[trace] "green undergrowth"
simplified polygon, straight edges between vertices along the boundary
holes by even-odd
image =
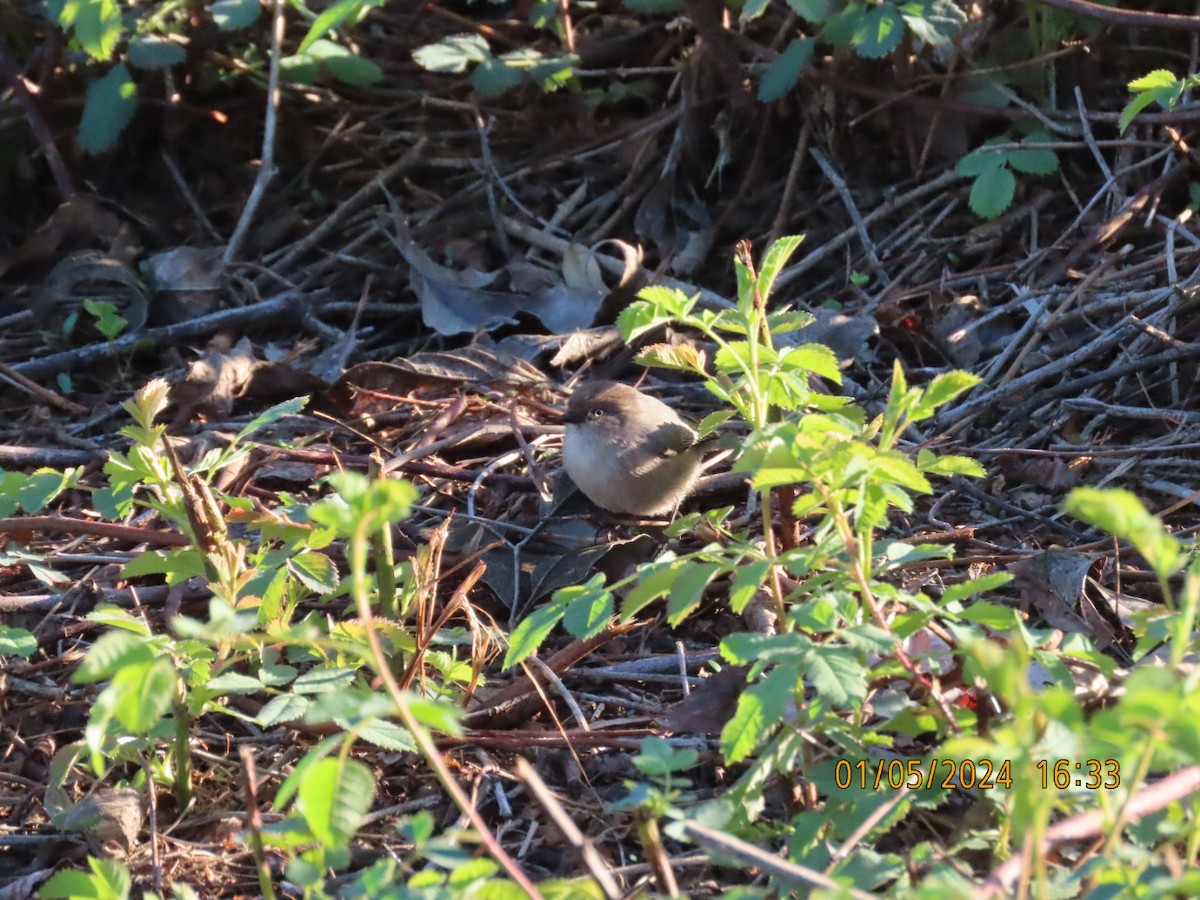
[[[773,282],[801,238],[785,238],[768,249],[757,269],[746,246],[738,249],[736,304],[713,311],[678,291],[647,287],[619,319],[626,341],[636,341],[669,325],[703,337],[712,358],[692,344],[644,346],[640,363],[687,373],[705,385],[720,408],[699,429],[722,432],[759,513],[754,525],[733,526],[732,508],[683,515],[668,530],[675,547],[613,583],[600,576],[559,591],[506,636],[480,626],[472,640],[506,646],[506,669],[540,651],[556,628],[583,639],[660,608],[675,627],[710,601],[774,624],[726,635],[720,661],[746,683],[718,739],[727,788],[715,794],[699,781],[704,763],[689,742],[650,736],[633,761],[641,775],[604,815],[630,827],[648,861],[662,861],[696,843],[720,865],[756,869],[758,878],[736,878],[724,897],[774,897],[824,884],[900,897],[966,896],[1011,858],[1017,883],[1036,896],[1156,896],[1200,893],[1194,861],[1200,840],[1191,805],[1176,799],[1149,806],[1132,800],[1155,779],[1200,763],[1198,676],[1190,670],[1200,583],[1198,559],[1130,494],[1086,489],[1072,493],[1066,512],[1129,543],[1149,562],[1167,603],[1130,618],[1131,650],[1122,663],[1079,634],[1064,636],[1002,603],[1003,572],[919,585],[901,576],[953,556],[949,545],[914,542],[899,523],[948,476],[981,476],[977,462],[905,438],[977,382],[955,371],[913,387],[897,364],[881,407],[871,413],[835,392],[842,375],[830,350],[802,339],[811,315],[768,303]],[[267,853],[286,859],[286,879],[309,897],[525,897],[510,859],[486,839],[431,736],[461,736],[461,700],[485,673],[460,653],[462,630],[420,631],[440,575],[431,547],[400,563],[391,553],[391,527],[408,515],[418,492],[407,482],[346,472],[328,478],[316,502],[283,494],[272,509],[212,488],[218,474],[248,453],[253,432],[302,406],[298,401],[270,409],[225,446],[184,467],[157,420],[167,405],[166,383],[154,380],[127,403],[129,449],[112,453],[100,484],[72,472],[6,476],[2,484],[10,510],[38,511],[66,492],[92,490],[92,507],[113,522],[150,509],[193,540],[188,547],[149,551],[125,565],[124,577],[157,576],[173,586],[201,578],[211,592],[206,615],[151,619],[142,611],[100,606],[86,618],[105,627],[73,674],[75,683],[98,685],[84,734],[56,751],[44,805],[56,828],[96,836],[100,817],[86,801],[103,791],[156,795],[160,828],[198,806],[192,754],[199,722],[233,715],[268,730],[299,723],[325,731],[290,769],[261,780],[259,801],[282,818],[242,832],[259,865],[261,895],[276,895]],[[379,778],[364,749],[419,752],[468,818],[466,826],[439,830],[427,812],[398,825],[408,855],[379,861],[330,888],[328,878],[351,866],[350,846],[374,803]],[[60,870],[42,890],[41,897],[128,897],[132,879],[121,863],[96,857],[87,871]],[[1088,841],[1102,852],[1067,852],[1052,843],[1055,823],[1070,815],[1095,817]],[[537,885],[546,897],[602,897],[598,881],[585,876]],[[37,648],[30,632],[0,626],[2,652],[30,658]],[[652,866],[657,894],[674,890],[669,862]],[[758,850],[755,864],[712,838],[716,834]],[[10,546],[9,557],[36,566],[37,559]]]

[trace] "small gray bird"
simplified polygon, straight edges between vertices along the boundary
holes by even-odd
[[[565,416],[566,434],[563,446],[563,462],[566,472],[583,493],[597,505],[612,512],[645,516],[660,515],[674,510],[692,490],[700,473],[701,452],[697,433],[670,406],[627,385],[609,381],[594,381],[580,386],[572,393]]]

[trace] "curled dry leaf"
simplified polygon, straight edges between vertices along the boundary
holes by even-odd
[[[147,261],[150,285],[155,292],[154,319],[166,323],[187,321],[214,311],[218,307],[225,269],[222,256],[223,248],[179,247],[153,255]]]

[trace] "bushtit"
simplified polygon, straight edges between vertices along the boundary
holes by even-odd
[[[563,448],[563,462],[566,472],[583,493],[597,505],[612,512],[646,516],[659,515],[674,510],[692,490],[699,475],[701,451],[697,434],[670,406],[627,385],[609,381],[595,381],[580,386],[572,393],[564,419],[567,428]]]

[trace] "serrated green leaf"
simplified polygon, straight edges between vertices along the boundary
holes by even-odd
[[[290,693],[277,696],[268,701],[259,711],[257,721],[261,727],[268,729],[282,723],[300,720],[311,705],[311,701],[305,697]]]
[[[966,391],[980,383],[980,378],[972,373],[959,370],[955,370],[937,375],[924,390],[922,401],[929,406],[931,411],[935,410],[954,399]]]
[[[973,177],[1004,167],[1005,153],[988,149],[992,145],[1003,143],[1003,141],[992,140],[961,158],[955,167],[956,174]]]
[[[919,39],[933,46],[940,46],[953,41],[967,21],[967,15],[951,0],[914,0],[899,5],[900,12],[909,28]]]
[[[1139,78],[1130,81],[1127,86],[1130,91],[1150,91],[1164,89],[1173,89],[1175,85],[1181,82],[1171,70],[1159,69],[1154,70]]]
[[[975,578],[958,584],[948,585],[943,592],[941,599],[941,604],[947,604],[963,600],[969,597],[997,589],[1012,580],[1012,574],[1004,572],[997,572]]]
[[[262,691],[264,686],[258,678],[248,676],[242,673],[230,671],[216,677],[208,681],[207,688],[215,694],[247,694]]]
[[[623,5],[632,11],[640,13],[655,15],[668,15],[677,13],[682,7],[682,0],[623,0]]]
[[[572,601],[563,616],[563,625],[569,633],[581,640],[586,640],[602,632],[611,619],[614,609],[614,601],[611,592],[607,590],[590,590]]]
[[[296,53],[304,53],[319,39],[331,31],[339,27],[348,19],[357,19],[358,15],[367,7],[367,0],[341,0],[319,14],[310,27],[308,32],[297,49]]]
[[[1057,171],[1059,166],[1057,154],[1053,149],[1020,149],[1006,152],[1006,159],[1009,166],[1022,173],[1036,175],[1050,175]],[[1035,145],[1041,143],[1048,143],[1053,139],[1047,132],[1037,132],[1027,136],[1020,142],[1024,145]]]
[[[309,768],[300,784],[296,806],[314,837],[326,848],[344,847],[356,833],[372,803],[375,791],[375,780],[368,767],[354,759],[326,758],[320,760]]]
[[[621,617],[625,621],[635,616],[647,605],[668,593],[671,587],[682,571],[680,562],[658,562],[649,570],[644,569],[640,571],[638,581],[623,599]]]
[[[1012,607],[1004,606],[984,601],[977,601],[958,614],[959,618],[1005,632],[1009,631],[1013,626],[1017,613]]]
[[[852,42],[859,56],[869,59],[879,59],[890,53],[898,47],[905,30],[904,20],[897,9],[887,2],[870,8],[855,30]]]
[[[918,493],[932,493],[932,487],[920,470],[905,456],[895,451],[885,451],[880,453],[873,459],[871,464],[877,476],[881,476],[888,481]]]
[[[815,24],[820,24],[828,20],[834,13],[837,8],[835,0],[787,0],[787,5],[802,18],[808,22]]]
[[[144,734],[162,718],[175,702],[176,673],[172,662],[166,656],[160,656],[148,662],[134,665],[124,665],[113,676],[105,692],[113,696],[113,710],[118,721],[133,734]]]
[[[1122,136],[1137,114],[1155,100],[1153,92],[1147,91],[1135,95],[1122,110],[1119,117],[1119,132]]]
[[[38,642],[33,633],[21,628],[12,628],[0,625],[0,656],[9,655],[27,659],[38,650]]]
[[[142,638],[125,631],[112,631],[101,635],[89,649],[82,662],[72,675],[72,683],[83,684],[109,679],[123,667],[149,663],[156,653]]]
[[[128,55],[130,64],[137,68],[145,70],[157,70],[167,68],[182,63],[186,57],[186,51],[183,46],[158,35],[150,35],[129,42]]]
[[[734,613],[740,615],[762,586],[770,570],[771,560],[760,559],[741,563],[736,570],[731,581],[729,591],[729,607]]]
[[[355,675],[355,669],[331,666],[322,666],[311,670],[297,677],[293,683],[293,689],[296,693],[311,694],[320,694],[344,688],[353,682]]]
[[[1064,511],[1121,539],[1133,544],[1143,556],[1160,579],[1164,579],[1177,571],[1183,563],[1181,547],[1177,539],[1168,533],[1162,520],[1151,514],[1133,493],[1123,490],[1102,490],[1094,488],[1075,488],[1064,503]]]
[[[52,470],[42,469],[27,478],[18,492],[21,507],[27,514],[35,514],[44,509],[46,505],[58,495],[68,483],[68,479],[65,473]]]
[[[469,65],[480,63],[492,57],[490,47],[482,36],[473,33],[448,36],[437,43],[422,46],[413,51],[412,55],[415,62],[428,71],[455,74],[465,72]]]
[[[865,698],[868,684],[868,669],[857,654],[847,649],[831,645],[814,643],[809,647],[806,673],[820,695],[832,705],[842,707],[848,706]]]
[[[981,218],[990,219],[997,217],[1008,209],[1014,197],[1016,183],[1014,174],[1006,167],[999,167],[985,172],[977,177],[970,190],[969,205],[973,212]]]
[[[776,100],[786,95],[797,84],[801,70],[811,59],[815,45],[811,38],[796,38],[791,41],[788,46],[768,67],[763,74],[757,94],[758,101],[766,103]]]
[[[678,577],[674,579],[668,593],[668,622],[673,626],[677,625],[700,604],[705,588],[722,567],[715,563],[687,563],[681,568]]]
[[[136,87],[125,64],[118,64],[103,76],[88,86],[83,114],[79,128],[79,146],[87,153],[98,154],[111,148],[132,117],[136,104]]]
[[[219,30],[228,32],[250,27],[258,20],[262,8],[259,0],[216,0],[209,7],[209,12]]]
[[[842,384],[842,376],[836,354],[826,345],[814,343],[808,343],[789,348],[780,355],[779,362],[780,369],[816,374],[836,384]]]
[[[736,712],[723,728],[720,741],[722,753],[727,763],[736,763],[746,758],[782,723],[789,706],[793,703],[795,689],[800,679],[798,670],[787,666],[778,666],[757,682],[742,692],[738,699]]]
[[[551,602],[535,609],[514,629],[509,639],[509,647],[505,656],[503,668],[507,669],[517,664],[537,650],[540,645],[562,618],[570,601],[561,599],[561,592],[556,592]]]
[[[471,75],[472,86],[482,97],[489,98],[499,97],[522,83],[526,77],[522,69],[500,59],[488,58],[477,65]]]
[[[959,475],[970,477],[983,477],[986,473],[984,467],[977,461],[968,457],[955,455],[938,456],[927,450],[921,450],[918,455],[918,468],[926,474],[946,476]]]

